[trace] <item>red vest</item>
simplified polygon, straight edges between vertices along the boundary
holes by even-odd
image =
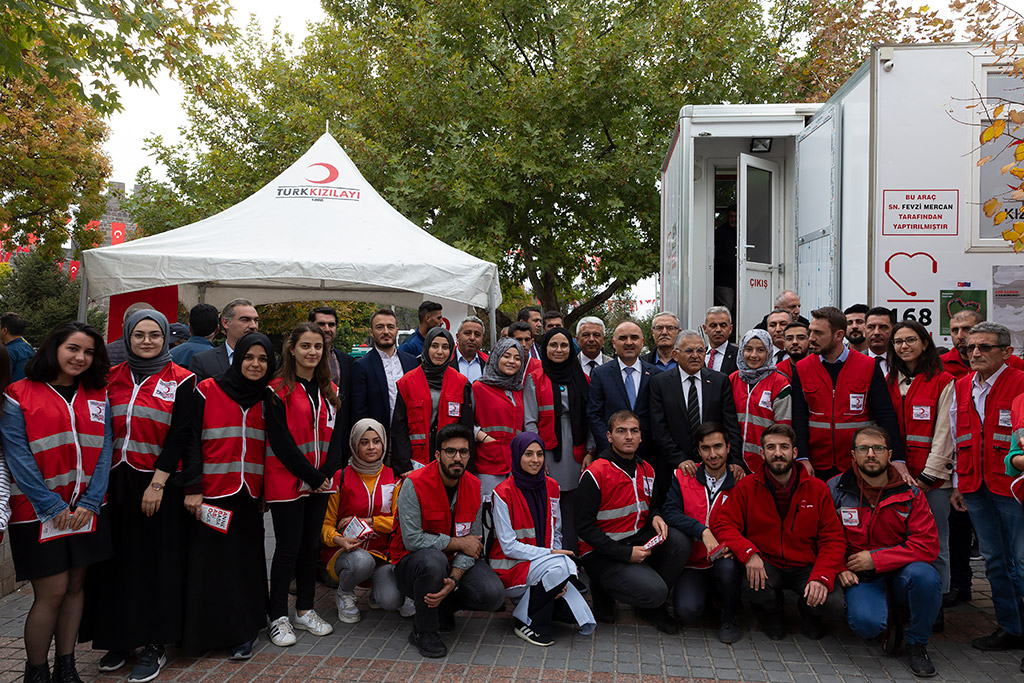
[[[1024,372],[1007,366],[1000,374],[986,398],[984,424],[982,425],[972,398],[973,372],[957,380],[955,385],[957,413],[954,439],[956,446],[956,469],[958,476],[958,488],[963,494],[977,491],[983,482],[995,495],[1012,496],[1010,486],[1013,478],[1005,474],[1005,458],[1011,446],[1013,425],[1012,408],[1015,398],[1024,392]]]
[[[351,516],[364,518],[391,514],[393,498],[395,494],[396,480],[390,467],[383,467],[376,480],[372,496],[358,473],[349,465],[345,470],[340,491],[331,495],[339,497],[336,520]],[[391,534],[383,535],[375,533],[362,544],[362,548],[386,562],[387,558]],[[340,550],[337,546],[322,546],[321,557],[326,567],[331,567],[331,561]]]
[[[783,373],[786,377],[791,379],[792,375],[792,368],[793,364],[791,358],[787,357],[781,362],[777,364],[776,368],[779,372]]]
[[[140,386],[135,383],[128,362],[123,362],[112,369],[108,380],[107,391],[111,407],[114,441],[112,467],[116,467],[124,462],[136,470],[147,472],[154,471],[156,461],[162,451],[167,434],[170,428],[173,408],[179,386],[194,375],[183,367],[169,361],[161,371],[146,378]]]
[[[647,521],[650,499],[653,492],[655,474],[652,467],[646,462],[637,458],[635,475],[631,477],[624,471],[606,458],[600,458],[592,463],[584,472],[584,476],[588,473],[593,477],[601,493],[600,507],[596,514],[596,526],[613,540],[623,540],[633,535],[643,528]],[[594,549],[580,538],[578,544],[581,557]]]
[[[971,373],[969,366],[961,358],[958,350],[955,348],[940,356],[944,366],[944,370],[948,372],[956,379]],[[1006,362],[1009,367],[1017,369],[1024,370],[1024,360],[1017,356],[1011,355]]]
[[[468,535],[481,507],[481,492],[479,479],[467,471],[460,477],[454,502],[454,511],[449,507],[447,495],[441,478],[438,464],[436,460],[425,467],[416,470],[406,477],[414,485],[421,512],[421,527],[424,532],[433,534],[463,536]],[[396,514],[390,545],[390,561],[395,564],[410,551],[405,548],[402,538],[399,516]]]
[[[274,378],[268,385],[284,402],[288,429],[296,445],[314,468],[319,468],[325,463],[337,412],[329,405],[321,392],[319,405],[315,415],[307,392],[298,382],[289,394],[281,378]],[[303,480],[291,473],[274,454],[268,442],[266,450],[264,485],[266,502],[288,502],[307,496],[311,489]],[[341,470],[334,475],[331,491],[336,490],[341,478]]]
[[[420,366],[398,379],[397,388],[403,399],[406,409],[409,437],[412,450],[412,460],[423,465],[429,463],[433,455],[429,449],[429,439],[432,411],[432,399],[425,375]],[[444,372],[438,407],[438,430],[447,425],[457,422],[461,416],[461,411],[470,407],[463,404],[465,386],[468,380],[456,370],[449,367]]]
[[[790,386],[788,377],[775,371],[752,387],[742,380],[737,370],[729,376],[732,386],[734,404],[736,408],[742,438],[743,458],[748,468],[752,473],[765,462],[760,451],[760,438],[766,428],[776,423],[790,425],[791,419],[776,420],[773,408],[773,403],[780,393]]]
[[[511,471],[511,457],[510,444],[514,437],[523,431],[524,422],[523,391],[513,392],[514,400],[510,400],[503,390],[477,381],[472,386],[473,399],[475,414],[475,424],[497,441],[488,443],[476,442],[476,470],[477,474],[506,475]]]
[[[826,470],[836,467],[841,471],[848,469],[852,461],[851,448],[853,433],[858,429],[873,423],[868,408],[867,396],[875,368],[875,361],[862,354],[850,349],[847,360],[843,363],[834,389],[830,377],[817,354],[812,354],[799,361],[796,366],[804,396],[810,412],[809,429],[809,454],[797,454],[801,457],[807,455],[814,470]]]
[[[264,466],[266,442],[265,424],[262,401],[245,410],[224,392],[214,378],[206,378],[199,383],[198,390],[206,398],[202,421],[201,448],[203,463],[202,480],[203,496],[208,499],[228,497],[240,492],[244,487],[252,498],[261,498],[263,491]]]
[[[514,478],[510,477],[494,488],[493,495],[501,498],[508,508],[512,527],[517,541],[527,545],[537,546],[535,522],[523,495],[514,482]],[[507,589],[525,585],[530,563],[529,561],[509,559],[502,551],[500,543],[496,542],[491,550],[489,563]],[[555,530],[556,516],[551,513],[559,506],[560,491],[558,483],[550,477],[546,477],[546,482],[549,504],[545,520],[547,547],[552,547]]]
[[[729,491],[723,488],[712,504],[707,488],[694,476],[688,476],[680,470],[676,469],[675,475],[680,487],[684,509],[687,516],[700,521],[705,527],[712,528],[714,521],[720,517],[720,512],[729,497]],[[710,568],[707,549],[702,541],[696,540],[693,544],[687,567],[702,569]]]
[[[107,397],[105,389],[88,389],[80,385],[70,405],[51,387],[45,383],[24,379],[10,385],[6,391],[8,399],[19,406],[24,416],[27,441],[46,486],[70,505],[76,502],[88,487],[102,451],[105,431],[105,413]],[[35,522],[38,518],[30,502],[17,486],[17,482],[12,480],[10,502],[11,511],[10,524]]]
[[[916,375],[913,380],[905,397],[901,393],[899,385],[895,383],[887,383],[894,408],[897,414],[901,433],[905,440],[906,466],[915,479],[923,470],[931,450],[932,439],[937,418],[938,402],[941,393],[949,383],[954,381],[953,376],[944,370],[928,380],[923,374]]]
[[[554,393],[551,381],[544,373],[542,368],[538,368],[531,374],[534,384],[538,408],[538,432],[544,442],[545,450],[554,450],[557,444],[555,424]],[[581,464],[586,454],[586,442],[579,444],[573,444],[573,458]],[[571,439],[573,435],[563,433],[563,437]],[[569,391],[566,386],[565,391]]]

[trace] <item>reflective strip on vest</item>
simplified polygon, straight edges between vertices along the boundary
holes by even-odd
[[[493,558],[488,560],[488,562],[493,570],[511,570],[521,561],[502,558]]]
[[[637,532],[633,530],[628,530],[621,532],[605,532],[608,537],[614,540],[619,541],[624,540],[636,534]]]
[[[955,437],[955,443],[958,445],[962,443],[969,442],[972,440],[972,435],[968,433],[961,435]]]
[[[44,478],[44,482],[51,491],[55,488],[68,485],[76,481],[76,476],[74,472],[70,472],[49,478]],[[17,483],[12,479],[10,483],[10,496],[24,495]],[[91,475],[87,475],[83,471],[82,476],[83,487],[87,487],[91,480]]]
[[[761,450],[759,446],[755,444],[744,442],[743,447],[743,453],[751,453],[761,455]]]
[[[738,416],[738,421],[742,423],[747,423],[766,428],[776,423],[772,418],[746,413],[740,413]]]
[[[1012,435],[1015,441],[1020,442],[1024,437],[1024,428],[1020,428],[1013,431]]]
[[[428,435],[420,433],[410,433],[408,436],[411,442],[426,441]]]
[[[837,429],[858,429],[874,425],[873,421],[860,421],[858,422],[836,422],[835,427]]]
[[[242,461],[235,461],[226,463],[203,463],[203,474],[236,474],[241,473],[262,475],[264,471],[263,464],[247,462],[244,463],[244,471]]]
[[[520,541],[525,538],[536,538],[536,532],[535,528],[527,528],[523,529],[518,529],[514,530],[515,535],[516,539]]]
[[[147,419],[167,425],[170,425],[172,416],[170,412],[136,404],[132,406],[132,417]],[[128,408],[128,404],[119,404],[111,406],[113,416],[118,417],[127,417]]]
[[[648,511],[648,503],[644,501],[639,501],[639,506],[635,503],[619,508],[604,510],[599,510],[596,514],[596,519],[601,520],[616,520],[631,515],[635,515],[642,511]],[[631,532],[629,535],[636,532]]]
[[[915,442],[925,444],[931,444],[933,438],[925,436],[907,434],[905,438],[907,442]]]
[[[152,444],[140,442],[133,440],[127,440],[127,449],[136,453],[151,455],[159,455],[163,449],[162,445]],[[121,450],[125,443],[123,437],[115,440],[114,450]]]
[[[830,423],[825,422],[809,421],[807,425],[811,428],[826,429],[830,429],[834,426]]]
[[[1011,435],[1007,434],[993,433],[992,437],[994,441],[998,441],[1008,443],[1008,444],[1012,442]]]
[[[541,411],[553,411],[554,409],[554,405],[552,404],[550,405],[538,405],[538,410]]]
[[[203,428],[201,436],[202,440],[210,440],[236,438],[251,438],[261,440],[265,440],[265,430],[246,427],[239,425],[232,425],[232,426],[221,428]]]
[[[74,433],[70,431],[66,431],[39,438],[30,442],[29,446],[33,453],[37,453],[61,446],[75,445]]]
[[[519,431],[511,427],[501,426],[488,426],[483,429],[488,433],[493,432],[505,432],[514,434]]]

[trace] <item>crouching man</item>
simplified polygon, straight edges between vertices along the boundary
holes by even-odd
[[[431,463],[406,477],[399,493],[390,555],[395,567],[395,575],[400,591],[415,602],[414,627],[409,639],[424,657],[445,657],[447,648],[438,632],[454,630],[454,613],[458,610],[494,611],[504,604],[504,586],[491,567],[482,561],[482,531],[480,483],[476,476],[466,472],[472,432],[461,424],[456,423],[440,428],[436,438],[438,446]]]
[[[942,600],[941,580],[932,563],[940,552],[937,528],[923,492],[907,484],[890,464],[889,434],[874,425],[858,429],[854,434],[852,455],[854,466],[828,483],[847,541],[846,560],[837,578],[846,591],[848,621],[852,631],[867,640],[886,632],[882,648],[890,654],[897,654],[905,638],[907,664],[915,676],[928,677],[937,674],[926,649]],[[909,622],[904,635],[904,620],[909,617]]]

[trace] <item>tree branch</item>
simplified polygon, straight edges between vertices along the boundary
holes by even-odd
[[[606,123],[602,120],[602,127],[609,144],[597,155],[596,160],[600,161],[601,160],[617,148],[611,136]]]
[[[515,36],[513,27],[503,11],[501,15],[504,23],[509,33],[509,37],[526,64],[533,76],[536,77],[537,73],[531,61]]]
[[[570,329],[581,318],[587,313],[604,303],[609,299],[618,291],[623,288],[624,284],[621,280],[615,279],[608,287],[594,296],[578,305],[565,318],[566,329]]]

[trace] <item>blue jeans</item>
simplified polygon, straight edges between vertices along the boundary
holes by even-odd
[[[995,494],[983,485],[977,491],[963,495],[979,541],[979,546],[985,562],[986,576],[991,586],[993,603],[998,625],[1011,635],[1021,635],[1024,631],[1024,549],[1024,509],[1014,498]]]
[[[888,585],[890,596],[910,612],[909,624],[904,636],[907,643],[927,645],[933,625],[941,606],[942,597],[941,582],[938,573],[929,562],[912,562],[902,568],[885,574],[870,582],[863,582],[846,589],[847,614],[850,627],[860,638],[871,639],[884,631],[889,618],[886,591]]]

